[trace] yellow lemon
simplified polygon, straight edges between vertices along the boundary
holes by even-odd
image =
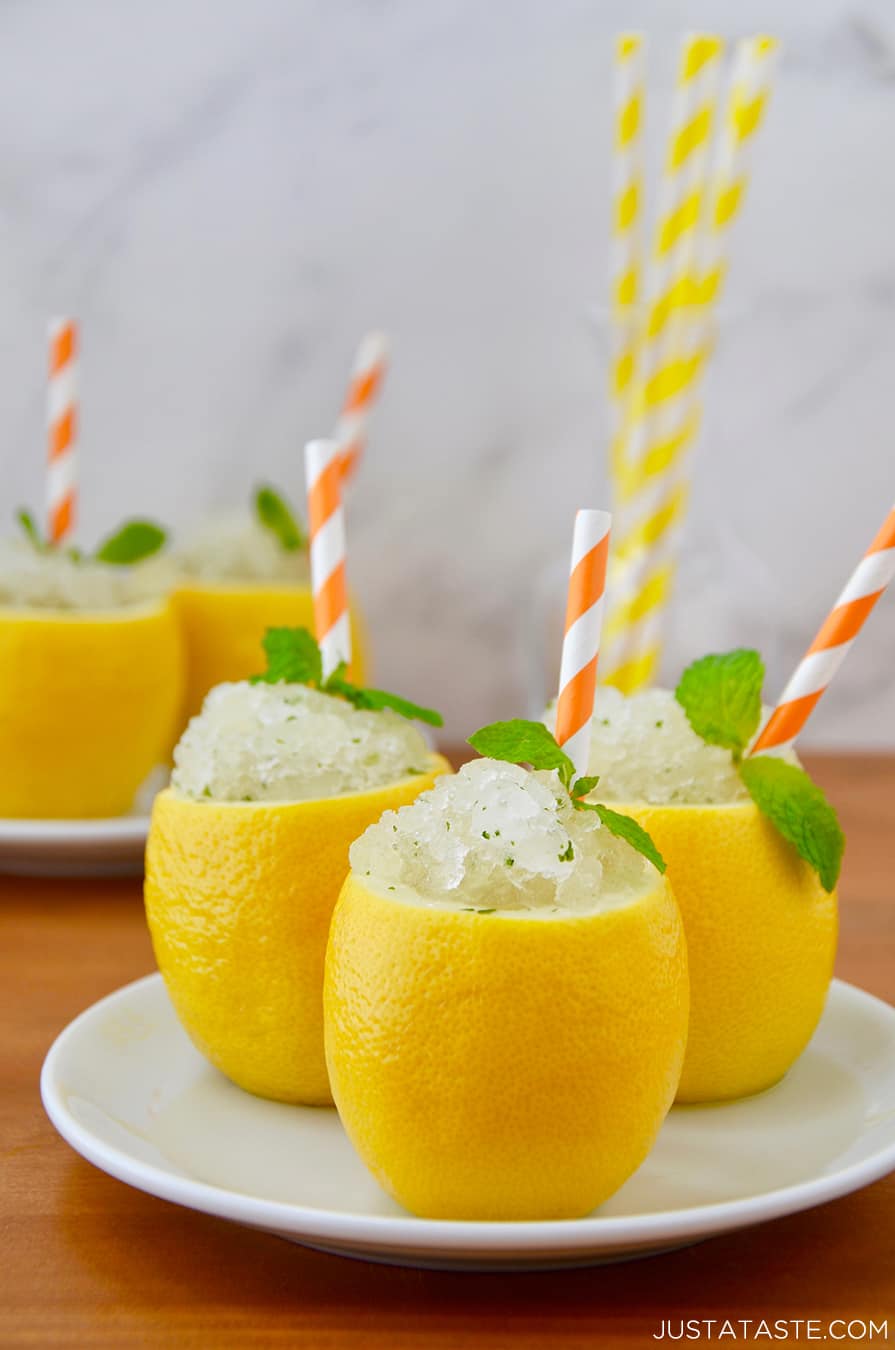
[[[493,1220],[556,1219],[585,1215],[615,1191],[646,1157],[675,1094],[685,1047],[688,1003],[686,951],[681,920],[670,889],[663,880],[620,906],[581,916],[530,911],[472,912],[404,902],[350,874],[335,909],[327,954],[324,993],[327,1063],[337,1108],[352,1143],[383,1187],[406,1208],[428,1218]]]
[[[690,961],[691,1007],[689,1041],[677,1100],[693,1103],[752,1095],[778,1082],[805,1048],[820,1018],[832,973],[837,937],[837,897],[824,891],[815,873],[749,801],[723,805],[622,805],[617,808],[635,816],[649,831],[667,862],[669,877],[684,920]]]
[[[352,841],[386,810],[408,804],[451,767],[441,756],[431,755],[427,772],[365,792],[290,803],[224,803],[189,800],[168,789],[156,798],[147,849],[145,895],[146,911],[158,965],[180,1020],[198,1048],[232,1081],[255,1095],[311,1105],[332,1103],[323,1052],[322,988],[324,957],[331,912],[349,868],[348,851]]]
[[[182,625],[187,661],[187,686],[184,716],[186,720],[198,713],[210,688],[222,682],[243,680],[263,669],[264,663],[261,641],[268,627],[285,626],[304,627],[314,632],[312,596],[308,587],[280,584],[196,583],[181,585],[174,593],[173,600]],[[365,637],[357,611],[352,609],[353,678],[361,683],[366,673]]]
[[[165,758],[182,701],[183,661],[178,624],[168,601],[99,612],[0,609],[0,817],[70,818],[115,816],[127,812],[142,781]]]

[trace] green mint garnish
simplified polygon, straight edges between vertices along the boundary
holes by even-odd
[[[660,873],[665,874],[666,864],[663,857],[657,848],[648,832],[635,820],[631,817],[611,809],[603,804],[581,802],[581,808],[596,811],[602,824],[614,835],[623,839],[651,862]]]
[[[665,871],[664,860],[647,832],[634,820],[608,808],[585,800],[599,782],[598,776],[583,776],[575,778],[574,764],[558,744],[548,729],[540,722],[518,719],[488,725],[469,737],[469,743],[483,755],[506,762],[527,764],[536,770],[555,770],[570,796],[571,803],[576,809],[597,811],[602,822],[612,833],[624,838],[633,848],[644,856],[661,872]],[[506,859],[507,865],[512,865],[512,859]]]
[[[318,643],[307,630],[284,627],[267,628],[261,644],[267,658],[267,671],[251,677],[251,683],[299,683],[320,687],[322,680],[322,659]]]
[[[250,683],[295,683],[311,686],[324,693],[343,698],[358,709],[377,710],[388,708],[411,720],[419,720],[433,726],[443,726],[443,719],[438,712],[382,690],[362,688],[349,682],[345,677],[346,666],[343,662],[327,677],[323,678],[321,653],[317,642],[307,629],[279,627],[267,629],[261,644],[267,658],[267,671],[250,677]],[[422,770],[408,770],[408,773],[418,773]]]
[[[256,515],[260,523],[274,535],[285,552],[292,552],[299,550],[306,543],[306,538],[287,502],[271,486],[265,485],[257,489],[254,501]]]
[[[138,519],[126,523],[103,541],[92,556],[97,561],[111,565],[129,565],[150,557],[161,549],[167,541],[167,533],[154,522]],[[43,553],[59,551],[75,563],[84,561],[87,556],[80,548],[70,545],[60,546],[43,537],[33,515],[22,507],[16,513],[17,522],[36,551]]]
[[[374,688],[362,688],[347,681],[344,676],[345,667],[343,662],[327,679],[321,687],[326,692],[337,694],[353,704],[357,708],[367,710],[380,710],[388,708],[411,720],[417,720],[433,726],[443,726],[443,719],[438,712],[414,703],[398,695]]]
[[[781,834],[816,871],[826,892],[834,890],[840,872],[845,840],[835,812],[825,795],[802,768],[775,757],[759,755],[745,760],[740,764],[740,775],[752,798],[761,811],[776,827]]]
[[[566,848],[564,851],[558,854],[558,861],[570,861],[574,860],[574,849],[571,839],[570,839]]]
[[[833,807],[803,769],[777,757],[762,755],[744,758],[743,753],[758,728],[761,717],[764,666],[757,651],[738,649],[726,654],[711,655],[696,661],[684,671],[675,693],[694,731],[707,743],[727,748],[745,786],[757,807],[815,871],[827,892],[833,890],[839,875],[844,847],[844,837]]]
[[[758,652],[750,649],[737,649],[726,654],[709,655],[694,662],[685,670],[675,692],[675,697],[683,708],[694,731],[707,743],[730,749],[736,759],[740,756],[757,729],[761,715],[761,694],[764,677],[764,665]]]
[[[26,508],[20,508],[16,513],[16,520],[35,550],[39,552],[45,551],[48,545],[41,535],[33,515]]]
[[[158,552],[165,544],[167,537],[166,532],[153,522],[142,520],[134,520],[124,524],[119,530],[110,536],[99,546],[94,556],[97,561],[112,565],[129,565],[143,560]]]
[[[467,739],[468,743],[484,756],[503,761],[530,765],[535,769],[556,769],[563,784],[569,789],[574,773],[574,765],[543,723],[519,719],[486,725]]]

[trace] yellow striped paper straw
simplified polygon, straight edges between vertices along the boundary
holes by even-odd
[[[715,158],[711,170],[704,225],[693,267],[694,282],[680,352],[682,379],[664,407],[667,431],[662,441],[664,452],[654,456],[639,501],[641,522],[645,528],[638,535],[620,588],[619,607],[627,619],[621,657],[609,676],[628,691],[652,680],[660,657],[662,631],[674,574],[674,569],[689,490],[689,463],[701,421],[700,385],[711,355],[713,311],[723,291],[728,266],[731,229],[742,208],[748,180],[746,159],[769,102],[778,43],[773,38],[763,34],[738,43],[725,101]]]
[[[738,42],[721,124],[716,158],[711,173],[708,212],[699,265],[699,279],[695,302],[702,310],[718,301],[723,291],[728,267],[731,228],[741,212],[748,184],[748,154],[763,120],[770,97],[779,43],[770,35],[758,35]]]
[[[609,416],[610,463],[614,479],[621,475],[626,406],[635,358],[635,321],[641,283],[643,200],[643,138],[645,95],[645,45],[642,33],[631,32],[617,35],[614,64],[615,101],[611,236]]]
[[[611,587],[612,604],[606,626],[606,679],[629,691],[649,681],[659,660],[656,645],[644,655],[636,652],[636,630],[654,609],[664,609],[670,590],[672,569],[660,566],[644,586],[637,570],[646,549],[653,553],[664,534],[675,529],[686,508],[686,484],[678,484],[678,465],[695,437],[696,425],[687,393],[697,370],[681,345],[680,316],[692,300],[692,277],[704,197],[723,44],[718,35],[689,35],[683,43],[669,135],[643,319],[633,373],[622,471],[618,485],[617,540]],[[691,415],[681,420],[674,413],[683,403]]]

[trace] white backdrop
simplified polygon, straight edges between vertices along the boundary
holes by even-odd
[[[112,0],[37,0],[0,9],[0,416],[5,513],[41,497],[46,316],[72,311],[83,323],[83,535],[88,540],[135,510],[185,528],[206,510],[243,500],[259,476],[300,492],[302,440],[330,430],[353,346],[365,327],[384,326],[393,336],[394,366],[368,457],[350,502],[351,570],[375,628],[378,680],[444,707],[453,736],[525,706],[519,634],[537,575],[566,552],[574,507],[605,504],[600,346],[591,315],[605,297],[611,34],[640,23],[653,39],[650,115],[662,125],[675,40],[684,25],[716,26],[731,35],[767,25],[784,38],[785,58],[739,238],[668,655],[669,674],[706,648],[753,641],[767,653],[775,692],[895,496],[892,417],[895,364],[895,17],[885,0],[620,4],[601,0],[380,0],[161,0],[143,7]],[[882,603],[811,727],[814,743],[895,744],[895,596]]]

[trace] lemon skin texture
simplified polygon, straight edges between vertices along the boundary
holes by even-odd
[[[832,975],[837,939],[837,898],[823,889],[816,874],[750,801],[726,805],[678,806],[620,805],[648,830],[666,860],[669,877],[683,917],[690,960],[691,1000],[690,1036],[677,1100],[683,1102],[707,1102],[755,1094],[779,1081],[806,1047],[819,1021]]]
[[[335,909],[327,955],[324,994],[327,1061],[335,1100],[349,1138],[380,1184],[404,1207],[422,1217],[464,1220],[546,1220],[584,1216],[619,1188],[647,1156],[675,1093],[685,1048],[688,1006],[686,946],[678,909],[664,880],[631,904],[589,916],[560,917],[505,913],[488,914],[402,903],[373,892],[352,872]]]
[[[0,610],[0,816],[16,818],[91,818],[119,816],[130,809],[139,786],[155,766],[164,761],[182,701],[184,666],[179,627],[168,601],[105,611]]]
[[[181,624],[187,660],[187,684],[183,716],[184,722],[199,712],[207,692],[218,683],[243,680],[264,670],[265,659],[261,643],[267,628],[280,626],[303,627],[314,632],[312,595],[308,588],[302,586],[197,583],[178,587],[172,598]],[[353,659],[350,668],[351,678],[363,683],[367,667],[365,630],[356,608],[352,606],[351,618]]]
[[[223,1073],[247,1092],[281,1101],[311,1105],[332,1104],[323,1051],[322,983],[325,950],[331,913],[349,868],[349,844],[385,811],[409,803],[450,767],[440,756],[431,755],[428,772],[366,792],[293,803],[222,803],[188,800],[167,789],[156,798],[147,847],[145,893],[146,912],[157,962],[180,1020],[197,1047]]]

